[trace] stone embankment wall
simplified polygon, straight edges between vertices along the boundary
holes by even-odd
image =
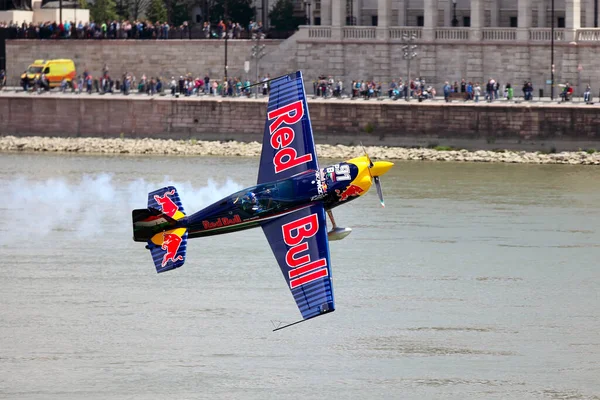
[[[468,149],[570,150],[600,148],[600,115],[595,107],[571,105],[515,104],[447,104],[442,102],[412,103],[384,101],[344,100],[311,100],[309,106],[316,142],[326,144],[360,144],[382,146],[427,146],[445,145]],[[214,140],[262,141],[267,101],[250,99],[223,99],[207,97],[193,98],[150,97],[144,96],[30,95],[17,93],[0,95],[0,133],[4,135],[29,136],[158,138]]]
[[[144,73],[148,77],[161,77],[170,80],[171,76],[177,77],[190,73],[195,77],[207,74],[213,79],[222,79],[225,72],[225,51],[224,40],[207,40],[65,40],[61,41],[45,40],[8,40],[6,46],[7,73],[9,85],[19,85],[20,75],[35,59],[56,59],[63,58],[72,59],[75,63],[78,74],[82,74],[86,67],[93,77],[100,77],[103,66],[107,64],[112,79],[121,80],[125,71],[134,74],[139,80]],[[257,43],[249,40],[228,40],[227,57],[228,75],[245,78],[244,65],[245,61],[250,61],[251,68],[249,76],[254,82],[256,75],[255,64],[251,57],[252,47]],[[288,58],[278,62],[262,60],[264,65],[269,67],[260,68],[261,74],[281,75],[290,72],[289,67],[294,67]],[[265,53],[275,54],[284,41],[278,40],[263,40],[259,43],[266,46]]]
[[[80,74],[87,67],[93,76],[100,75],[104,63],[108,65],[113,79],[121,79],[122,73],[131,72],[139,78],[143,74],[168,78],[188,73],[202,76],[207,73],[214,79],[223,79],[225,58],[224,40],[61,40],[8,40],[6,46],[7,73],[10,85],[18,85],[20,73],[35,59],[64,58],[73,59]],[[418,56],[411,63],[411,77],[421,76],[440,91],[445,81],[460,81],[462,77],[468,81],[484,83],[492,77],[502,84],[512,83],[516,96],[522,96],[521,89],[524,81],[533,81],[535,97],[541,88],[547,98],[551,87],[545,83],[550,77],[550,43],[533,44],[525,42],[477,43],[466,41],[457,41],[450,43],[437,43],[419,42]],[[303,71],[305,78],[310,81],[323,74],[343,79],[348,90],[352,79],[382,81],[385,88],[391,79],[406,78],[407,63],[402,57],[402,44],[398,42],[364,41],[338,41],[304,38],[298,33],[286,40],[263,40],[266,56],[262,59],[260,73],[277,76],[297,70]],[[562,83],[567,82],[579,87],[575,93],[582,94],[586,84],[592,85],[594,95],[598,94],[597,83],[600,79],[600,46],[594,42],[570,43],[556,42],[554,60],[556,68],[555,80]],[[250,79],[255,81],[256,69],[251,57],[253,42],[248,40],[229,40],[228,45],[228,75],[245,77],[244,61],[251,61]]]

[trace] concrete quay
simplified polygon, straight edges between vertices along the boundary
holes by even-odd
[[[449,146],[460,149],[475,150],[498,150],[505,149],[550,152],[588,150],[600,148],[600,114],[596,106],[580,103],[522,102],[518,103],[502,101],[491,103],[454,102],[446,103],[442,100],[413,101],[329,99],[308,97],[316,143],[334,145],[356,145],[362,143],[368,146],[401,147],[422,147]],[[0,131],[4,135],[21,136],[78,137],[193,140],[256,142],[261,141],[266,109],[266,98],[225,98],[212,96],[184,97],[110,94],[94,95],[50,92],[41,94],[2,91],[0,95]]]

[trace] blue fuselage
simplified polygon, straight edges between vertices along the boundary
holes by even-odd
[[[268,220],[310,205],[316,202],[322,202],[327,210],[334,208],[344,202],[351,201],[359,196],[353,195],[347,196],[343,193],[359,172],[357,165],[346,163],[341,163],[333,166],[323,168],[319,170],[310,170],[287,179],[258,185],[244,189],[220,200],[198,212],[179,220],[177,226],[187,228],[189,238],[227,233],[257,227],[264,221]]]

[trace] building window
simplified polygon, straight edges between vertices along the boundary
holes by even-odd
[[[424,26],[424,16],[417,16],[417,26],[422,27]]]
[[[513,16],[511,17],[510,18],[510,27],[513,28],[517,28],[518,26],[518,17]]]
[[[321,17],[314,17],[314,25],[320,26],[321,24]]]
[[[560,28],[565,28],[565,18],[563,17],[558,17],[557,22],[557,27]]]
[[[373,15],[372,17],[371,15],[371,20],[372,26],[377,26],[378,22],[378,17],[377,15]]]
[[[466,27],[470,27],[471,25],[471,21],[470,16],[464,16],[463,19],[463,26]]]

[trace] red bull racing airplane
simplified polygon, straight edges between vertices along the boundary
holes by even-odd
[[[341,240],[351,232],[350,228],[337,227],[331,209],[364,195],[375,182],[381,204],[384,205],[379,177],[392,167],[393,163],[385,161],[372,162],[367,155],[322,168],[318,164],[301,71],[271,80],[271,83],[257,185],[237,192],[191,215],[186,215],[177,191],[174,187],[165,187],[148,194],[148,208],[132,210],[134,240],[147,243],[158,273],[178,268],[185,263],[187,239],[233,232],[258,227],[262,228],[302,316],[301,322],[335,310],[329,249],[329,240]],[[332,230],[327,232],[326,213],[331,220]]]

